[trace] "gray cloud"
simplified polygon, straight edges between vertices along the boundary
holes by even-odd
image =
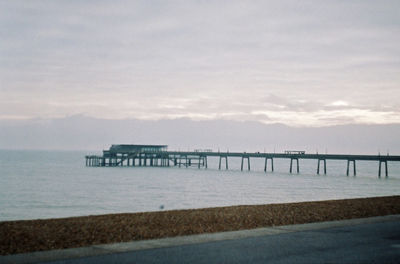
[[[221,117],[239,120],[257,120],[265,122],[290,122],[287,112],[301,112],[303,120],[297,120],[298,124],[322,125],[331,120],[347,123],[362,116],[363,122],[400,122],[395,116],[399,114],[400,82],[400,3],[396,1],[280,1],[217,1],[209,2],[187,1],[84,1],[2,1],[0,5],[0,85],[1,117],[47,117],[84,113],[91,116],[113,118],[171,118],[178,117],[217,118]],[[335,101],[346,101],[348,105],[332,105]]]

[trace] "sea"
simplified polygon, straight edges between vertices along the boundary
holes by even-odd
[[[229,158],[229,170],[218,170],[218,158],[208,158],[208,169],[192,167],[85,167],[85,156],[91,152],[74,151],[0,150],[0,221],[56,218],[117,213],[141,212],[242,205],[251,205],[352,198],[400,195],[400,162],[388,162],[389,177],[378,178],[378,162],[357,161],[357,175],[346,176],[347,161],[327,161],[327,174],[317,175],[317,160],[300,160],[300,173],[289,174],[290,159],[274,159],[274,172],[271,172],[270,161],[268,161],[268,171],[264,173],[264,159],[251,158],[251,170],[240,171],[241,158]]]

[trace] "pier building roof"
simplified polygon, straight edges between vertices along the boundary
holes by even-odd
[[[133,144],[135,145],[129,144],[121,144],[117,145],[112,145],[109,150],[110,153],[123,153],[142,152],[153,152],[166,151],[168,146],[166,145],[141,145]]]

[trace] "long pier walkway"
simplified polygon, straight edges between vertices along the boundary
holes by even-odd
[[[104,167],[127,166],[134,166],[168,167],[170,166],[208,168],[207,161],[209,157],[215,157],[219,158],[219,163],[218,167],[221,171],[222,168],[229,169],[228,158],[241,158],[241,171],[246,167],[249,171],[251,168],[251,159],[264,159],[264,171],[267,172],[268,163],[270,163],[271,171],[274,171],[274,159],[286,159],[290,160],[290,167],[289,172],[293,173],[294,169],[298,174],[300,170],[299,160],[304,159],[312,159],[317,161],[317,174],[322,173],[322,166],[324,175],[327,171],[327,160],[342,160],[347,161],[347,166],[346,175],[349,176],[350,172],[355,176],[356,174],[356,161],[378,161],[378,177],[381,177],[383,169],[386,177],[388,177],[388,161],[400,161],[400,156],[386,155],[359,155],[337,154],[307,154],[303,151],[286,151],[283,153],[263,153],[257,152],[253,153],[241,152],[214,152],[210,150],[180,151],[167,151],[167,146],[163,145],[113,145],[109,150],[104,150],[102,156],[96,155],[90,155],[86,156],[86,166]],[[294,162],[296,167],[294,168],[293,164]]]

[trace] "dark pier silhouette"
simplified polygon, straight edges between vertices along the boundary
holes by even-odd
[[[388,161],[400,161],[400,156],[382,155],[360,155],[338,154],[306,154],[305,151],[286,151],[283,153],[263,153],[257,152],[253,153],[241,152],[215,152],[209,149],[189,151],[167,151],[167,145],[112,145],[109,150],[104,150],[102,155],[86,155],[86,166],[97,167],[112,167],[123,166],[134,167],[139,166],[144,167],[148,166],[153,167],[168,167],[170,166],[208,168],[207,157],[214,157],[219,158],[219,163],[218,170],[223,167],[227,170],[229,169],[228,162],[228,158],[241,158],[241,170],[243,171],[245,163],[248,171],[251,169],[251,158],[264,159],[264,171],[267,172],[268,160],[271,167],[271,171],[274,171],[274,159],[290,159],[290,168],[289,172],[293,174],[293,163],[295,160],[296,166],[296,172],[300,173],[300,160],[305,159],[312,159],[317,161],[317,174],[320,174],[320,168],[323,163],[323,173],[327,174],[327,160],[342,160],[347,161],[347,167],[346,174],[348,177],[352,166],[353,175],[356,176],[356,161],[378,161],[378,177],[382,176],[382,165],[384,165],[385,175],[388,178]]]

